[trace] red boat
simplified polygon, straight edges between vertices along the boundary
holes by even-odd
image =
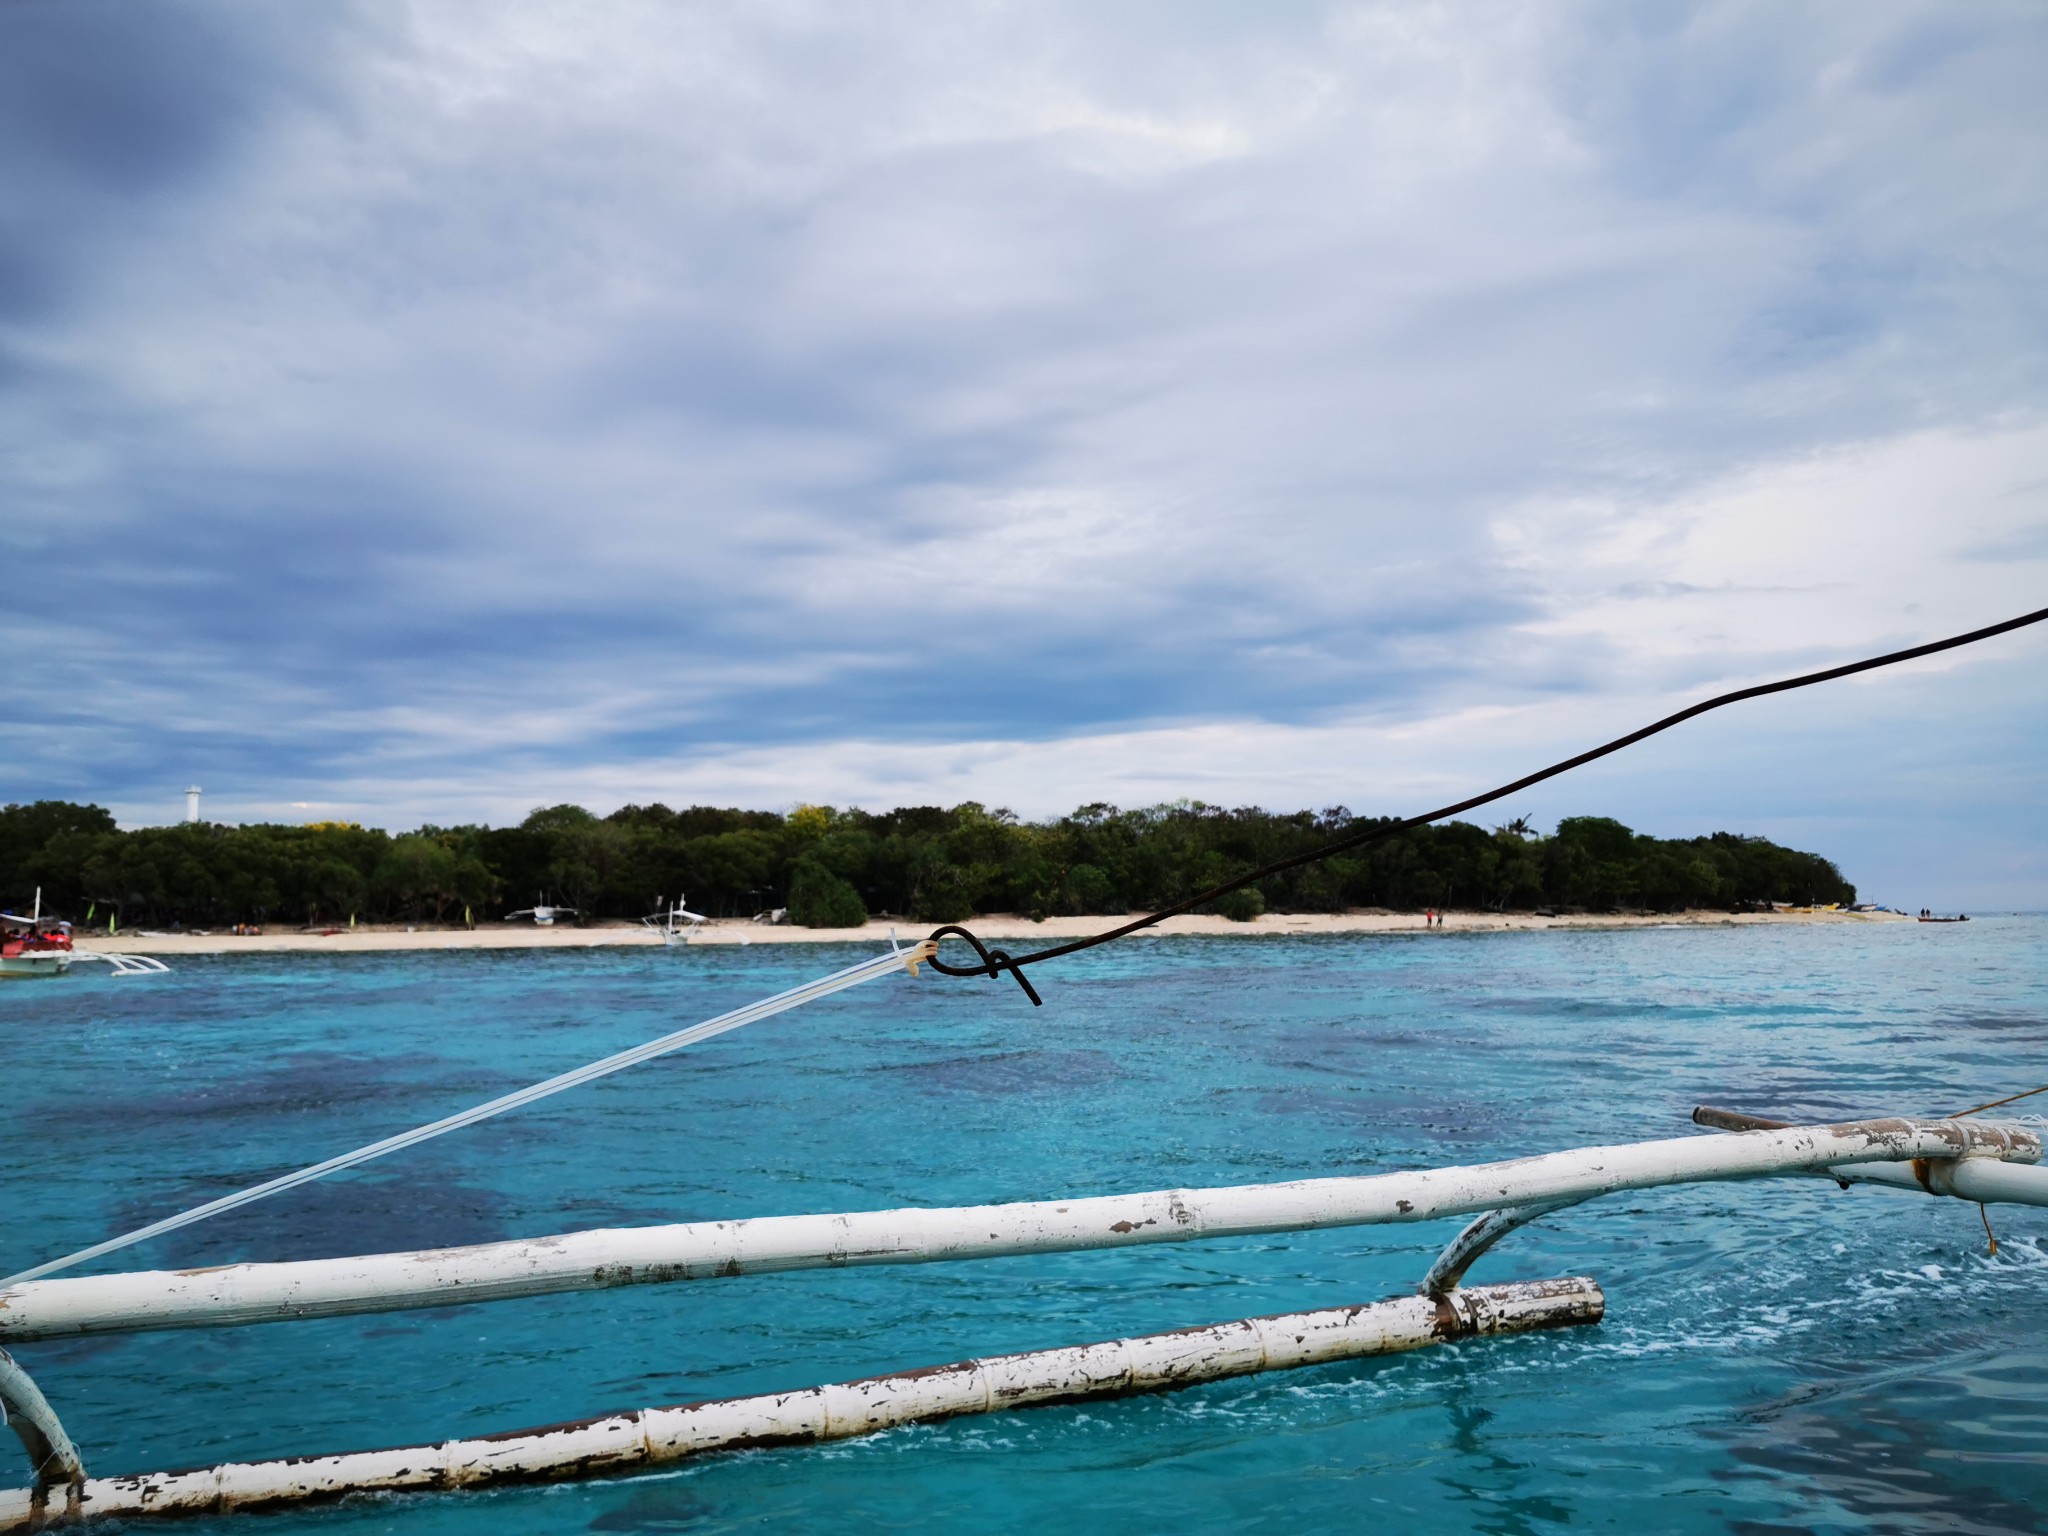
[[[74,957],[70,923],[41,917],[40,891],[38,887],[32,915],[25,918],[9,913],[0,913],[0,979],[60,975],[68,971]]]

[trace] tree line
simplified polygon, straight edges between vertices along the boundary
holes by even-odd
[[[960,921],[979,913],[1112,915],[1158,909],[1251,869],[1386,821],[1335,809],[1287,814],[1184,802],[1127,810],[1094,803],[1056,820],[1029,822],[977,803],[876,812],[805,805],[787,814],[708,807],[627,806],[602,818],[572,804],[536,810],[516,827],[424,827],[397,835],[348,823],[220,825],[203,823],[121,830],[102,807],[48,800],[0,808],[0,900],[19,913],[39,886],[47,909],[75,920],[163,926],[489,921],[542,899],[575,908],[583,919],[636,918],[684,895],[697,912],[744,917],[784,908],[791,922],[848,927],[874,914],[921,922]],[[1225,915],[1435,907],[1502,911],[1739,910],[1774,902],[1853,902],[1856,892],[1827,858],[1726,831],[1689,839],[1657,839],[1603,817],[1570,817],[1546,837],[1519,820],[1492,830],[1460,821],[1421,829],[1260,882],[1217,903]]]

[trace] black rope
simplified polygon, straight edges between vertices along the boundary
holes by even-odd
[[[1042,1006],[1042,1000],[1019,966],[1046,957],[1042,955],[1027,956],[1020,963],[1001,949],[991,949],[984,945],[981,939],[962,925],[948,924],[934,930],[928,938],[935,942],[949,935],[957,935],[973,947],[984,962],[980,967],[959,968],[944,964],[935,957],[929,962],[940,973],[956,976],[986,975],[992,978],[999,976],[1003,970],[1009,969],[1035,1006]],[[1089,942],[1102,942],[1114,935],[1107,935]]]
[[[1013,975],[1035,1006],[1043,1004],[1022,968],[1117,940],[1170,918],[1193,910],[1245,885],[1480,807],[1632,745],[1710,711],[1742,701],[1806,687],[1964,646],[2048,620],[2048,607],[1993,625],[1949,638],[1839,666],[1730,692],[1692,705],[1640,729],[1487,792],[1423,814],[1348,834],[1315,849],[1270,863],[1162,909],[1101,933],[1017,957],[987,946],[966,928],[952,923],[933,930],[932,941],[958,935],[974,947],[982,963],[959,967],[935,958],[929,963],[941,974],[958,977]]]

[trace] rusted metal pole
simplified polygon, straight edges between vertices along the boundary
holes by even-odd
[[[1844,1184],[1867,1183],[1981,1203],[2009,1203],[2048,1207],[2048,1169],[1975,1156],[1943,1160],[1916,1159],[1903,1164],[1883,1163],[1834,1166],[1814,1171]],[[1691,1113],[1695,1124],[1737,1133],[1785,1128],[1789,1122],[1701,1105]]]
[[[626,1413],[541,1429],[402,1449],[225,1465],[194,1471],[89,1479],[80,1493],[83,1513],[92,1516],[206,1515],[259,1506],[333,1499],[350,1493],[466,1489],[504,1482],[562,1480],[632,1470],[710,1452],[798,1444],[858,1436],[911,1422],[1165,1390],[1236,1376],[1409,1350],[1463,1338],[1598,1323],[1605,1299],[1592,1279],[1571,1278],[1460,1290],[1444,1298],[1410,1297],[1359,1306],[1256,1318],[1118,1341],[996,1357],[791,1392]],[[0,1534],[25,1530],[33,1518],[28,1490],[0,1492]]]
[[[2000,1163],[1989,1159],[1972,1158],[1957,1160],[1915,1160],[1909,1165],[1864,1165],[1829,1170],[1839,1181],[1872,1183],[1961,1199],[1981,1204],[2006,1203],[2048,1207],[2048,1168]]]
[[[0,1343],[116,1331],[234,1325],[811,1268],[959,1260],[1038,1252],[1072,1251],[1319,1228],[1427,1221],[1497,1209],[1683,1183],[1799,1173],[1885,1161],[2040,1159],[2042,1141],[2030,1132],[1982,1121],[1920,1122],[1893,1119],[1580,1149],[1498,1163],[1416,1172],[946,1209],[903,1209],[589,1231],[467,1248],[41,1281],[0,1291]]]
[[[1706,1105],[1694,1107],[1690,1117],[1693,1122],[1707,1128],[1733,1132],[1789,1128],[1794,1123]]]

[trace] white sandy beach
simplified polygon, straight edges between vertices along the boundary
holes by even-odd
[[[255,936],[220,932],[80,934],[75,942],[82,949],[154,955],[296,952],[356,952],[661,946],[660,936],[643,926],[624,923],[539,927],[526,923],[499,923],[475,928],[385,925],[310,931],[270,930]],[[1590,930],[1680,926],[1737,928],[1795,924],[1911,921],[1895,913],[1854,913],[1822,910],[1743,914],[1709,911],[1647,916],[1613,914],[1553,917],[1456,911],[1444,913],[1442,932],[1573,929]],[[1243,938],[1290,934],[1320,935],[1423,932],[1422,914],[1360,911],[1343,914],[1267,914],[1244,924],[1213,915],[1178,915],[1137,937],[1198,935]],[[692,944],[887,942],[893,929],[901,942],[924,936],[931,924],[873,921],[860,928],[818,929],[719,919],[694,931]],[[975,918],[969,926],[986,941],[1052,944],[1101,931],[1128,919],[1115,917],[1054,917],[1041,921],[1001,914]]]

